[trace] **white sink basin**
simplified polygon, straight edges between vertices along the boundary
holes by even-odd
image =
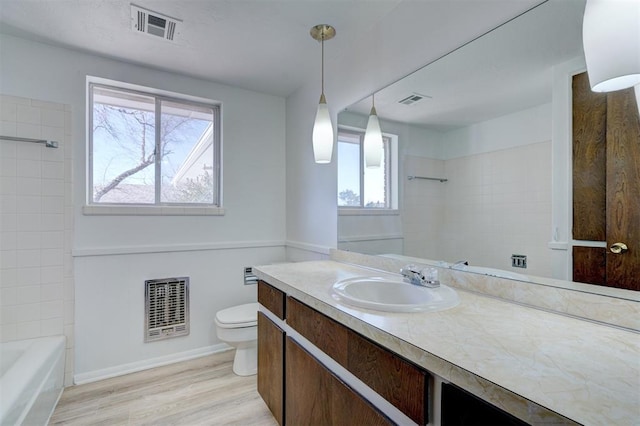
[[[437,288],[428,288],[415,285],[405,282],[400,279],[395,280],[378,277],[357,277],[339,281],[334,284],[332,290],[333,297],[337,300],[350,305],[388,312],[431,312],[450,308],[456,306],[459,302],[458,294],[451,288],[443,285]]]

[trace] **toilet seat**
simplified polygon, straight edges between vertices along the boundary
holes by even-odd
[[[250,303],[231,307],[217,312],[215,318],[216,325],[221,328],[239,328],[252,327],[257,325],[257,319],[258,303]]]

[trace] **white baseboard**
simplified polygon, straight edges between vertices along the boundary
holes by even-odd
[[[149,359],[102,369],[74,375],[74,384],[78,385],[97,381],[132,373],[149,369],[179,362],[193,359],[233,349],[232,347],[223,343],[215,345]]]

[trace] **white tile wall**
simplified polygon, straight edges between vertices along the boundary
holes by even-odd
[[[65,105],[4,95],[0,95],[0,135],[50,139],[59,141],[59,149],[51,149],[39,144],[0,140],[0,342],[63,334],[67,335],[67,356],[66,385],[71,384],[73,362],[74,292],[71,250],[73,228],[72,203],[72,165],[71,108]]]
[[[446,184],[435,181],[414,179],[410,181],[405,179],[402,216],[404,235],[404,253],[411,256],[437,260],[441,260],[442,252],[440,245],[440,241],[444,219],[444,207]],[[405,174],[426,177],[443,177],[445,172],[444,167],[445,161],[415,156],[405,156],[404,161]]]
[[[421,157],[407,157],[405,164],[410,174],[422,174],[426,176],[441,175],[449,179],[445,184],[428,181],[405,181],[405,210],[403,220],[405,235],[405,254],[446,261],[468,260],[470,264],[486,266],[538,276],[551,276],[551,251],[546,247],[551,238],[551,142],[547,141],[514,148],[440,161]],[[511,268],[511,254],[527,254],[528,269]]]
[[[468,260],[470,264],[489,266],[533,275],[550,276],[551,255],[546,243],[550,242],[551,222],[551,142],[547,141],[509,149],[449,160],[445,165],[449,179],[446,202],[445,231],[452,237],[444,242],[445,251],[450,259]],[[528,269],[511,268],[511,254],[527,255]]]

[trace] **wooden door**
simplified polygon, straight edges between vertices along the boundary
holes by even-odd
[[[573,280],[577,281],[636,290],[640,290],[640,119],[633,89],[604,94],[591,92],[586,73],[574,76],[573,83],[573,239],[577,240],[573,248]],[[618,243],[624,244],[628,249],[616,250]]]
[[[611,93],[607,98],[607,217],[606,234],[607,246],[606,281],[617,287],[640,290],[640,117],[636,103],[635,94],[632,89]],[[615,254],[614,244],[624,243],[628,250]]]

